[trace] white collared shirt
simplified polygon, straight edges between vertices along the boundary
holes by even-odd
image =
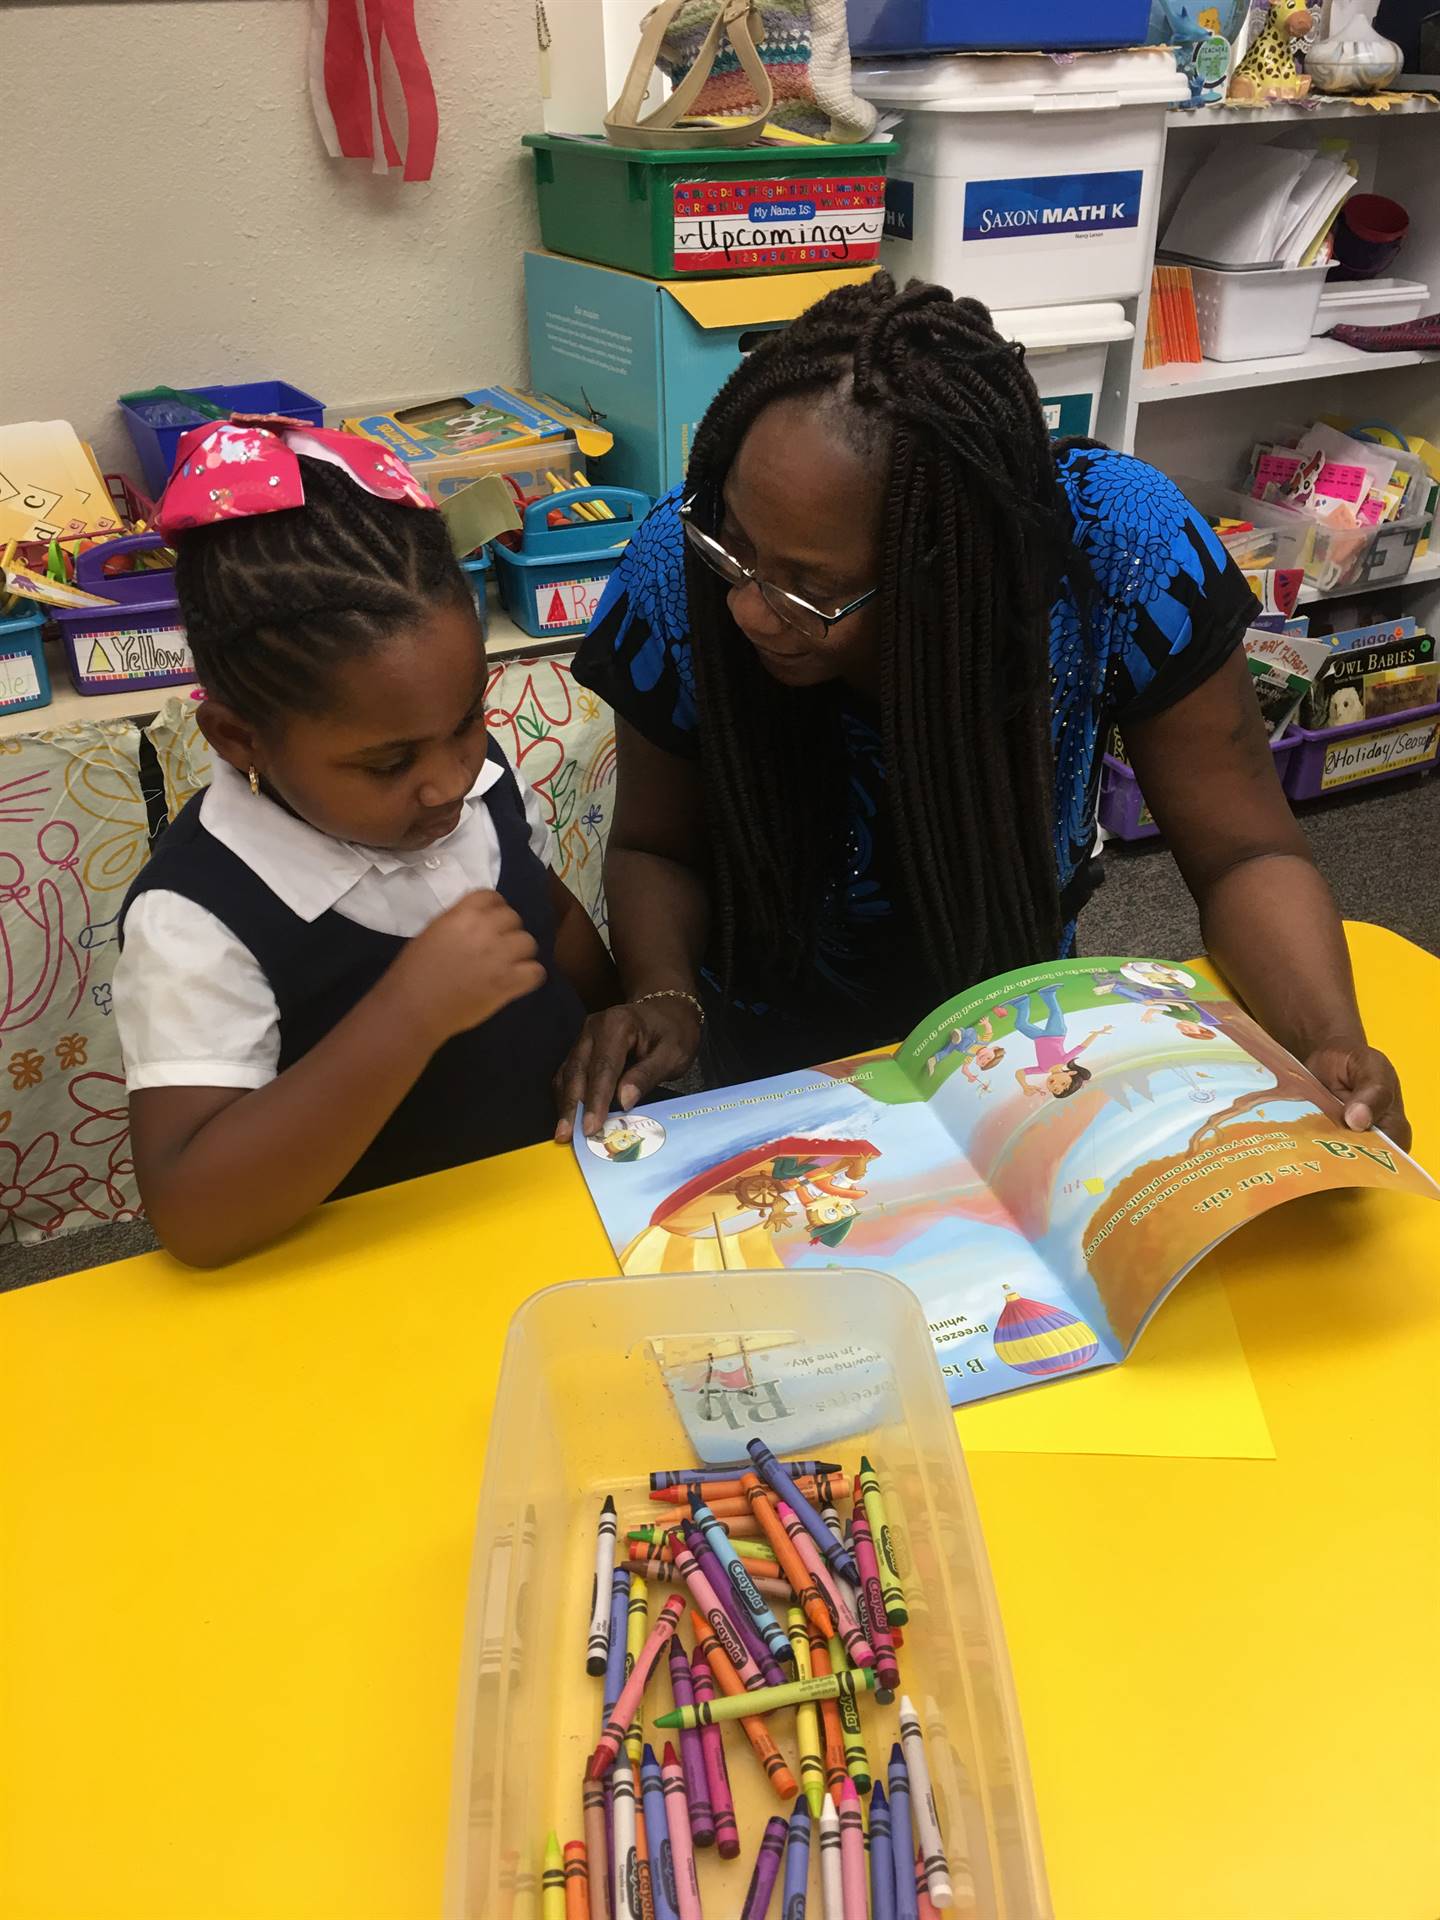
[[[280,1049],[279,1009],[265,974],[249,950],[218,918],[186,897],[157,887],[140,895],[126,917],[123,951],[114,974],[114,1007],[129,1091],[166,1086],[261,1087],[276,1076]],[[299,917],[309,923],[331,908],[364,928],[411,938],[470,891],[495,889],[500,873],[500,844],[484,796],[502,775],[502,767],[488,759],[464,803],[460,823],[447,837],[416,853],[399,853],[340,842],[299,820],[262,794],[253,796],[244,777],[218,758],[199,813],[202,826],[241,860]],[[553,841],[533,791],[517,772],[532,848],[549,865]]]

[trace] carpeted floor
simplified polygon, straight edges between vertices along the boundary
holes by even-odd
[[[1417,779],[1317,805],[1301,816],[1318,864],[1329,880],[1344,917],[1388,926],[1433,953],[1440,954],[1440,779]],[[1107,880],[1085,913],[1080,930],[1081,952],[1092,954],[1136,954],[1180,958],[1201,950],[1195,907],[1166,849],[1144,843],[1134,847],[1112,846],[1106,855]],[[157,1244],[144,1225],[104,1226],[39,1245],[0,1249],[0,1292],[150,1250]]]

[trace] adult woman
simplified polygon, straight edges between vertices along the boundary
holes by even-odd
[[[831,295],[755,350],[719,395],[696,434],[685,494],[660,503],[618,569],[576,662],[576,675],[616,708],[620,777],[607,866],[611,938],[629,1002],[592,1019],[556,1085],[562,1116],[584,1099],[588,1131],[616,1096],[628,1107],[697,1058],[704,1028],[707,1074],[734,1079],[793,1068],[891,1040],[944,998],[995,972],[1068,950],[1086,886],[1101,751],[1114,721],[1200,908],[1207,945],[1261,1020],[1343,1098],[1351,1122],[1407,1131],[1393,1068],[1365,1044],[1337,913],[1279,790],[1239,643],[1255,602],[1204,522],[1152,468],[1101,448],[1053,448],[1021,350],[1002,341],[979,304],[881,276]]]

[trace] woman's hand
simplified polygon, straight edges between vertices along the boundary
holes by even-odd
[[[1304,1064],[1343,1105],[1345,1125],[1360,1132],[1373,1126],[1387,1134],[1402,1149],[1409,1151],[1413,1132],[1404,1111],[1403,1100],[1395,1068],[1385,1055],[1367,1046],[1334,1046],[1319,1049],[1308,1056]]]
[[[588,1136],[596,1134],[614,1103],[628,1111],[665,1080],[686,1072],[698,1055],[702,1025],[698,1011],[684,998],[663,997],[638,1004],[625,1003],[589,1016],[573,1050],[555,1076],[554,1089],[559,1119],[554,1139],[563,1144],[573,1138],[575,1105],[584,1102],[583,1132]]]

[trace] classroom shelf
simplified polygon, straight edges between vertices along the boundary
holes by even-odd
[[[1224,362],[1206,360],[1199,363],[1152,368],[1142,373],[1137,397],[1142,405],[1256,387],[1262,387],[1440,362],[1440,353],[1411,350],[1370,354],[1324,337],[1315,340],[1304,354]]]
[[[1429,584],[1440,580],[1440,549],[1428,552],[1415,561],[1409,573],[1403,578],[1375,591],[1396,591]],[[1357,593],[1365,590],[1352,587],[1333,594],[1309,587],[1303,587],[1298,599],[1301,605],[1315,604],[1331,599],[1353,598]]]
[[[1276,104],[1248,107],[1221,104],[1193,109],[1173,108],[1165,116],[1168,130],[1223,127],[1248,127],[1289,124],[1332,119],[1360,119],[1372,121],[1440,112],[1440,102],[1425,92],[1411,93],[1384,111],[1343,96],[1318,96],[1303,104]]]

